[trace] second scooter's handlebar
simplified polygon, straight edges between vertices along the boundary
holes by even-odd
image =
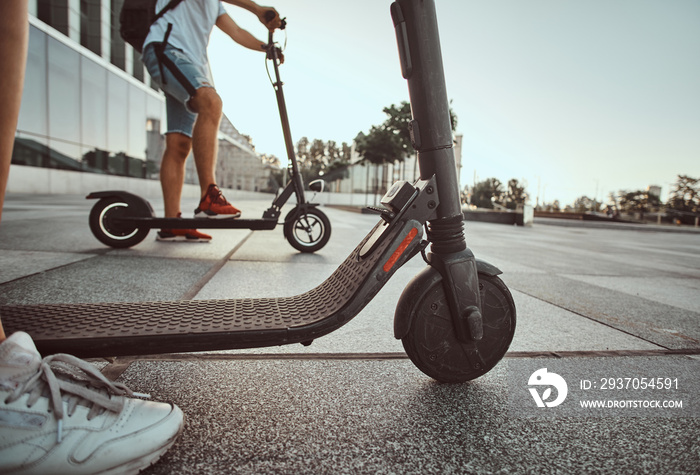
[[[268,41],[265,48],[267,52],[267,58],[275,61],[280,60],[283,62],[283,58],[281,49],[275,45],[273,38],[274,34],[274,29],[268,31]],[[267,23],[273,20],[276,14],[274,10],[268,10],[265,14],[265,19]],[[278,28],[283,31],[286,27],[286,18],[280,19],[280,25]]]
[[[274,19],[277,14],[274,10],[267,10],[264,16],[266,23],[268,23]],[[278,28],[282,30],[286,28],[286,18],[283,18],[279,21],[281,22],[279,27]],[[273,30],[270,30],[271,34]]]

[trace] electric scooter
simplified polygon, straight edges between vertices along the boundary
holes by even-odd
[[[284,217],[283,226],[284,236],[293,248],[301,252],[312,253],[324,247],[330,238],[331,226],[329,219],[318,207],[318,203],[311,203],[306,200],[300,171],[294,150],[279,70],[279,51],[273,40],[273,32],[269,32],[267,48],[267,60],[272,61],[275,77],[274,85],[288,158],[291,165],[289,169],[290,179],[284,188],[277,194],[269,208],[265,211],[260,219],[159,218],[156,217],[152,207],[147,200],[126,191],[109,191],[91,192],[86,199],[99,199],[90,211],[89,226],[94,236],[102,243],[115,248],[127,248],[142,242],[152,228],[180,229],[201,228],[247,229],[256,230],[273,230],[278,224],[282,208],[293,194],[296,198],[296,206]],[[324,181],[319,179],[309,183],[309,190],[319,193],[323,191]],[[280,29],[284,29],[287,23],[283,20]]]
[[[442,382],[462,382],[481,376],[495,366],[506,353],[515,331],[516,311],[511,294],[499,277],[500,269],[475,257],[466,244],[458,189],[448,105],[438,33],[434,0],[398,0],[391,5],[403,77],[408,81],[412,113],[411,137],[420,165],[420,178],[414,183],[396,182],[383,198],[379,221],[329,278],[314,289],[295,297],[190,301],[11,306],[0,309],[8,331],[23,330],[31,334],[41,353],[67,352],[83,357],[132,355],[276,346],[297,343],[307,344],[335,330],[357,315],[403,263],[421,253],[428,265],[411,280],[399,299],[394,320],[394,337],[401,339],[408,356],[421,371]]]

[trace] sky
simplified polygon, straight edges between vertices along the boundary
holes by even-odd
[[[494,177],[505,183],[513,177],[525,184],[533,204],[558,200],[564,206],[582,195],[604,201],[612,191],[645,189],[650,185],[662,186],[661,200],[665,200],[678,174],[700,177],[700,1],[689,0],[436,0],[436,5],[448,96],[458,120],[456,134],[463,135],[461,186]],[[407,83],[401,76],[395,36],[389,10],[390,0],[271,0],[271,4],[288,20],[287,31],[277,34],[275,40],[285,45],[285,64],[280,68],[294,142],[302,137],[351,143],[355,136],[386,120],[382,108],[408,100]],[[209,56],[215,83],[224,103],[224,112],[242,134],[250,135],[258,152],[278,156],[285,164],[286,155],[274,92],[267,75],[263,54],[246,50],[215,29],[209,43]],[[230,5],[225,7],[237,23],[264,41],[267,31],[251,13]]]

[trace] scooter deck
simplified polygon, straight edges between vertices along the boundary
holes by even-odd
[[[263,218],[259,219],[223,218],[219,219],[209,218],[166,218],[144,217],[130,217],[126,218],[114,218],[113,221],[115,225],[123,225],[129,227],[145,228],[178,229],[203,228],[208,229],[240,229],[263,230],[271,230],[275,228],[278,223],[278,219],[267,219]]]
[[[24,331],[30,334],[42,354],[62,352],[82,357],[115,356],[262,347],[309,341],[335,330],[354,317],[379,290],[403,261],[387,272],[381,268],[402,238],[402,228],[398,227],[382,240],[374,251],[361,258],[360,251],[372,234],[365,238],[336,271],[324,282],[313,290],[294,297],[246,299],[117,303],[67,304],[7,306],[0,308],[0,314],[7,332]]]

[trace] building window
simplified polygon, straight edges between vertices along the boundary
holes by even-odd
[[[80,58],[78,52],[53,38],[48,38],[48,95],[49,145],[52,149],[51,168],[82,169],[80,163],[81,159],[80,106]]]
[[[87,48],[96,54],[101,56],[101,0],[81,0],[81,22],[80,37],[81,45]]]
[[[37,14],[39,19],[57,30],[67,36],[69,35],[69,17],[68,0],[37,0]],[[11,0],[2,0],[5,1],[13,1]]]
[[[89,59],[82,57],[81,62],[81,123],[83,168],[88,171],[97,172],[104,172],[108,171],[107,132],[107,119],[106,115],[107,103],[105,92],[107,85],[107,72],[104,67]]]
[[[124,71],[126,70],[125,43],[120,34],[119,27],[119,17],[123,4],[123,0],[111,0],[111,63]]]
[[[141,54],[137,51],[133,49],[133,53],[132,66],[133,76],[140,81],[144,82],[144,68],[143,64],[141,60]]]
[[[56,40],[56,33],[30,26],[27,63],[23,96],[12,159],[12,164],[140,177],[157,177],[164,139],[161,133],[161,122],[165,117],[164,98],[153,95],[147,87],[126,78],[125,74],[116,72],[104,60],[81,53],[81,49],[72,43]]]
[[[30,28],[25,80],[18,124],[18,131],[40,137],[48,136],[47,84],[46,80],[47,72],[47,38],[45,34],[35,28]]]

